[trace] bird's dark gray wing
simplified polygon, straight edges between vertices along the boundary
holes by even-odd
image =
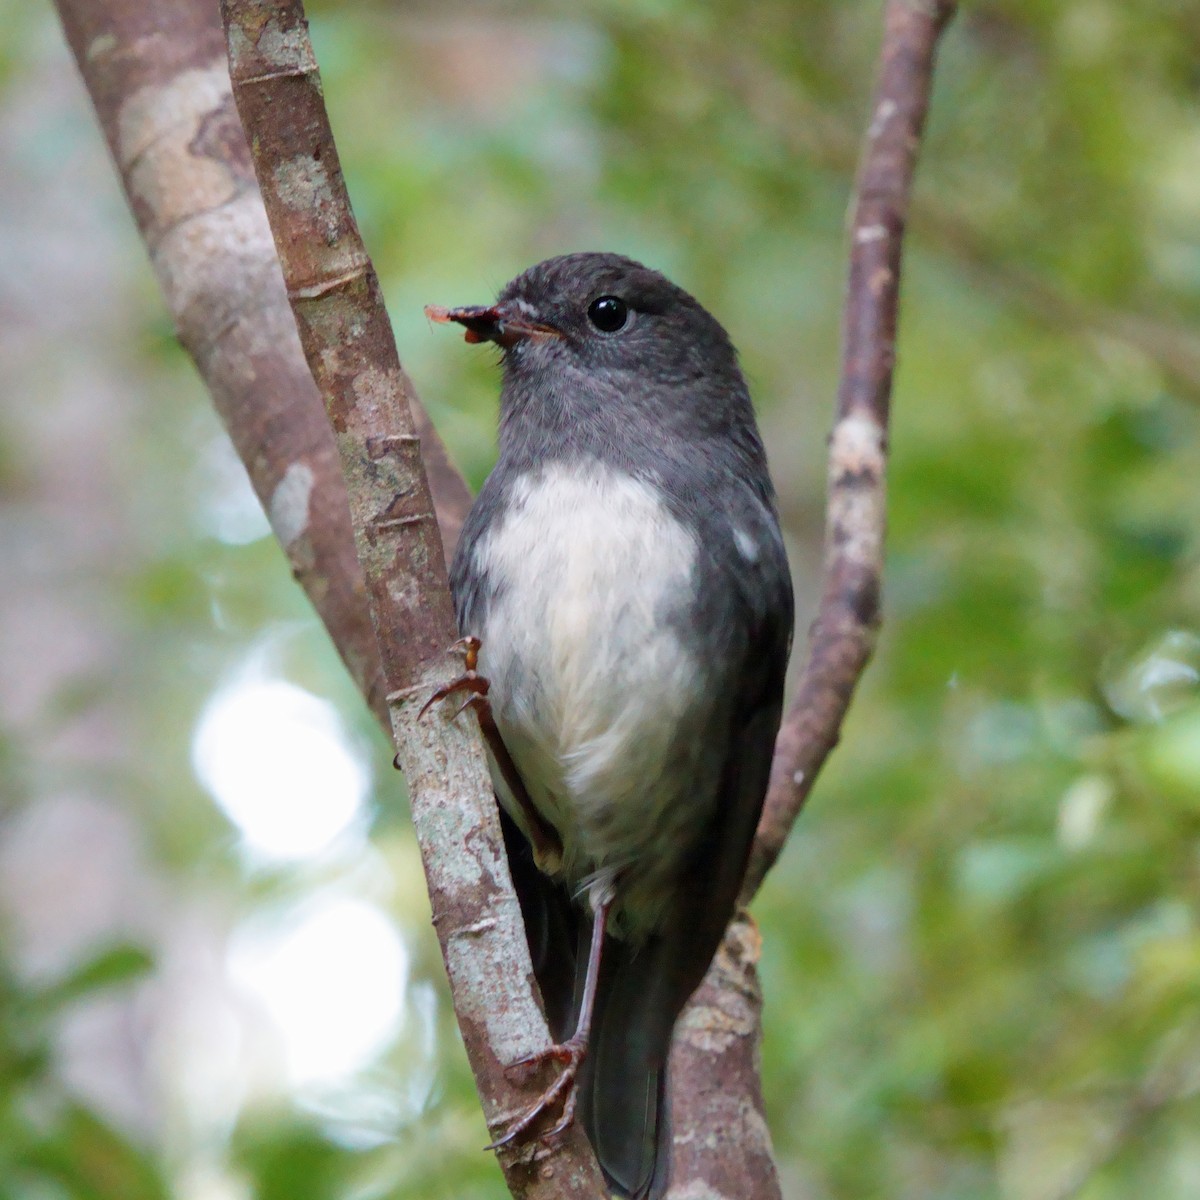
[[[449,573],[451,589],[460,635],[479,634],[498,585],[497,581],[481,570],[475,559],[475,550],[492,526],[503,517],[507,502],[507,489],[494,471],[486,481],[469,513],[460,535]]]
[[[709,824],[678,891],[680,901],[669,927],[639,947],[607,939],[590,1048],[579,1079],[579,1114],[608,1181],[621,1196],[656,1199],[666,1192],[670,1137],[666,1066],[673,1026],[678,1014],[704,976],[733,913],[767,783],[781,704],[767,699],[740,727],[732,742],[724,778],[721,808]]]
[[[576,1017],[577,958],[587,958],[586,941],[579,947],[590,931],[590,917],[574,902],[568,889],[548,877],[536,867],[531,844],[502,806],[498,804],[510,872],[521,910],[534,971],[542,995],[547,1021],[553,1041],[560,1045],[573,1031]]]

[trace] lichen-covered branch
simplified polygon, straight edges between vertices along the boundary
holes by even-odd
[[[669,1196],[697,1195],[708,1200],[780,1200],[781,1192],[761,1085],[762,993],[757,972],[762,940],[753,919],[744,909],[735,916],[702,983],[680,1016],[671,1049],[672,1122],[675,1133],[673,1186]]]
[[[930,95],[937,43],[958,5],[952,0],[887,0],[883,46],[870,121],[856,182],[850,233],[850,271],[843,313],[843,347],[837,413],[830,441],[824,579],[818,615],[810,633],[809,657],[777,740],[770,787],[743,895],[752,896],[777,858],[825,760],[835,744],[854,689],[873,650],[879,618],[885,524],[885,473],[890,396],[893,377],[902,245],[914,171]]]
[[[440,537],[411,413],[412,387],[402,370],[378,282],[354,221],[324,105],[319,75],[300,0],[222,0],[233,92],[246,131],[306,359],[325,402],[347,486],[355,538],[382,658],[398,760],[404,769],[437,932],[465,1045],[489,1125],[496,1133],[538,1093],[537,1080],[526,1080],[527,1096],[505,1076],[504,1066],[550,1046],[538,1004],[519,908],[515,900],[481,744],[472,722],[418,716],[432,689],[460,667],[445,653],[457,636]],[[507,1147],[499,1155],[511,1189],[522,1197],[593,1198],[604,1193],[601,1177],[583,1132],[575,1127],[554,1144]]]
[[[387,685],[395,691],[413,686],[424,663],[443,653],[456,637],[438,528],[412,417],[413,389],[399,362],[378,282],[346,200],[336,151],[328,131],[318,76],[301,11],[288,4],[226,5],[233,96],[251,143],[252,156],[304,353],[326,408],[346,483],[359,560],[364,569]]]

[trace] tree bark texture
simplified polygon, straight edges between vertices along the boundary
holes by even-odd
[[[342,177],[302,7],[298,0],[223,0],[234,99],[245,128],[305,356],[325,402],[345,479],[356,542],[381,655],[398,761],[404,770],[434,918],[460,1027],[489,1125],[495,1133],[537,1096],[542,1081],[530,1078],[517,1087],[505,1073],[505,1065],[550,1047],[511,881],[478,732],[471,720],[454,721],[452,705],[419,717],[431,691],[462,668],[447,652],[457,635],[440,535],[412,417],[413,389],[399,362],[378,279],[362,244]],[[497,1154],[515,1195],[592,1197],[604,1188],[583,1131],[575,1127],[553,1145],[526,1144],[503,1149]]]

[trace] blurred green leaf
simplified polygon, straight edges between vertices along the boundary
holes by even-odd
[[[69,1103],[59,1116],[52,1132],[13,1154],[13,1163],[16,1170],[61,1186],[73,1200],[167,1200],[171,1193],[152,1156],[121,1135],[111,1126],[81,1105]]]
[[[102,949],[67,975],[39,994],[39,1002],[51,1008],[59,1008],[99,991],[126,986],[144,978],[154,969],[154,959],[151,953],[143,947],[132,943],[119,943]]]

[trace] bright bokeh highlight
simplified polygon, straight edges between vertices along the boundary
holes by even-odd
[[[346,894],[316,896],[299,907],[254,918],[234,933],[228,953],[229,972],[236,988],[260,1007],[279,1036],[288,1083],[294,1087],[337,1082],[372,1064],[396,1034],[402,1017],[408,966],[406,949],[392,922],[374,905]]]
[[[193,739],[192,759],[198,777],[237,828],[250,852],[270,860],[306,859],[324,853],[362,817],[370,785],[370,775],[362,754],[351,744],[334,706],[293,684],[280,679],[244,678],[217,692],[202,713]]]

